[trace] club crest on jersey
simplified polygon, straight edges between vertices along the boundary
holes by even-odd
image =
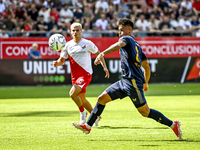
[[[86,45],[83,45],[82,48],[85,49],[86,47]]]

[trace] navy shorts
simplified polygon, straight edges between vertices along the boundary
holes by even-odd
[[[139,86],[138,86],[133,78],[132,80],[130,79],[122,78],[122,79],[116,82],[107,88],[105,91],[108,93],[112,100],[115,100],[119,98],[122,99],[126,97],[127,96],[129,96],[136,108],[143,106],[145,103],[146,105],[146,101],[143,90],[143,85]]]

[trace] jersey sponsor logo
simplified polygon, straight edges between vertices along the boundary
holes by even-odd
[[[187,77],[187,80],[196,79],[196,78],[200,78],[200,58],[197,58],[197,59],[194,64],[190,72]]]

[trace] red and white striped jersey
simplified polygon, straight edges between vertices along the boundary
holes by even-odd
[[[78,43],[74,42],[74,40],[73,39],[66,43],[65,47],[64,48],[61,52],[60,56],[66,59],[69,58],[70,61],[71,73],[72,78],[81,76],[85,74],[91,74],[93,73],[91,61],[91,53],[93,53],[93,54],[98,52],[98,49],[94,43],[89,40],[82,38]]]

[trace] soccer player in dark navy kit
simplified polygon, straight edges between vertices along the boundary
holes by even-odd
[[[148,83],[150,76],[150,68],[146,57],[139,45],[131,35],[133,31],[133,22],[128,19],[121,19],[118,21],[119,37],[120,37],[119,41],[112,45],[97,56],[94,63],[96,65],[100,63],[100,58],[107,54],[111,53],[120,49],[121,66],[122,70],[121,74],[123,78],[110,86],[98,97],[98,101],[86,124],[79,124],[72,122],[73,125],[87,134],[89,134],[91,130],[92,125],[101,114],[105,107],[106,103],[115,100],[119,98],[121,99],[127,96],[129,96],[135,106],[142,116],[146,117],[151,118],[162,124],[169,126],[173,130],[177,137],[177,139],[181,139],[182,133],[180,127],[180,122],[176,120],[177,121],[172,121],[167,118],[160,112],[154,109],[150,109],[148,105],[144,96],[144,92],[148,91]],[[144,74],[141,69],[141,65],[144,69]]]

